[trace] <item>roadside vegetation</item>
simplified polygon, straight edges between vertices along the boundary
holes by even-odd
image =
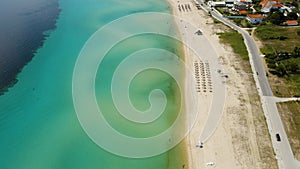
[[[288,136],[289,141],[291,145],[294,155],[297,159],[298,160],[300,160],[300,110],[300,102],[296,102],[295,101],[291,102],[279,103],[277,105],[283,122],[284,124],[285,130]]]
[[[275,95],[282,97],[300,97],[300,27],[284,27],[276,26],[271,24],[269,25],[262,25],[257,28],[254,34],[260,39],[264,46],[261,48],[261,52],[265,55],[265,60],[268,67],[268,71],[267,75],[269,75],[270,79],[271,86]]]
[[[230,29],[229,31],[222,33],[218,33],[219,37],[221,40],[221,42],[226,44],[230,45],[235,53],[242,57],[243,60],[248,60],[248,52],[246,47],[244,43],[244,40],[241,34],[240,35],[237,31]]]
[[[213,22],[216,24],[222,23],[220,21],[214,18],[213,17]]]
[[[233,19],[232,19],[235,24],[243,28],[251,28],[254,26],[252,24],[248,22],[245,18],[241,19],[243,18],[235,18]]]

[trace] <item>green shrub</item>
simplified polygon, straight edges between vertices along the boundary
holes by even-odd
[[[289,37],[283,36],[279,36],[279,40],[284,40],[288,38]]]
[[[277,68],[276,67],[275,63],[269,63],[267,64],[269,68],[273,69]]]

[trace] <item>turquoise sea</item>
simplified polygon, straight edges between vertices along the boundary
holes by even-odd
[[[164,169],[169,168],[173,169],[182,168],[186,161],[183,157],[185,152],[183,143],[182,143],[166,153],[154,157],[139,159],[121,157],[103,150],[92,141],[83,130],[77,118],[74,108],[72,97],[72,77],[76,60],[83,46],[93,33],[106,24],[122,16],[139,12],[159,12],[170,13],[170,6],[164,0],[132,0],[128,1],[120,0],[59,0],[61,12],[56,24],[56,29],[51,32],[41,48],[37,51],[33,59],[22,71],[18,76],[19,82],[7,92],[0,97],[0,169],[7,169]],[[167,125],[173,121],[179,104],[177,88],[173,86],[174,81],[165,74],[154,71],[150,71],[136,77],[134,85],[130,88],[133,103],[140,109],[145,109],[149,106],[147,100],[149,93],[154,87],[162,89],[169,101],[166,110],[166,114],[161,121],[157,121],[156,128],[138,127],[128,124],[123,120],[116,120],[113,109],[106,117],[114,128],[125,134],[137,137],[145,137],[159,133],[168,127]],[[107,101],[105,108],[110,112],[109,90],[105,83],[110,79],[104,80],[100,76],[106,76],[115,69],[114,64],[121,62],[113,56],[137,48],[125,48],[128,44],[134,45],[142,39],[146,40],[151,47],[158,47],[174,52],[178,52],[178,44],[160,37],[152,38],[147,35],[140,37],[133,37],[124,48],[121,44],[108,54],[108,58],[102,64],[97,75],[96,90],[99,104]],[[172,65],[172,61],[161,58],[161,61]],[[146,133],[142,129],[149,129]]]

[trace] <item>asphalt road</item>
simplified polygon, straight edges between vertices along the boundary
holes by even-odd
[[[273,146],[280,169],[300,169],[300,162],[297,160],[295,158],[290,145],[282,122],[277,108],[276,103],[273,98],[273,94],[270,85],[266,76],[266,72],[258,49],[254,41],[247,31],[244,30],[239,27],[225,18],[216,11],[207,6],[199,0],[196,0],[201,4],[202,8],[208,12],[210,11],[211,15],[216,19],[220,21],[241,33],[244,38],[247,48],[249,53],[250,61],[256,82],[262,102],[262,104],[267,121],[269,130],[271,137]],[[277,132],[280,135],[281,139],[280,143],[276,140],[276,136]]]

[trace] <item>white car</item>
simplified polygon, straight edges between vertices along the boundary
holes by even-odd
[[[205,164],[208,166],[214,166],[216,164],[213,162],[209,162]]]

